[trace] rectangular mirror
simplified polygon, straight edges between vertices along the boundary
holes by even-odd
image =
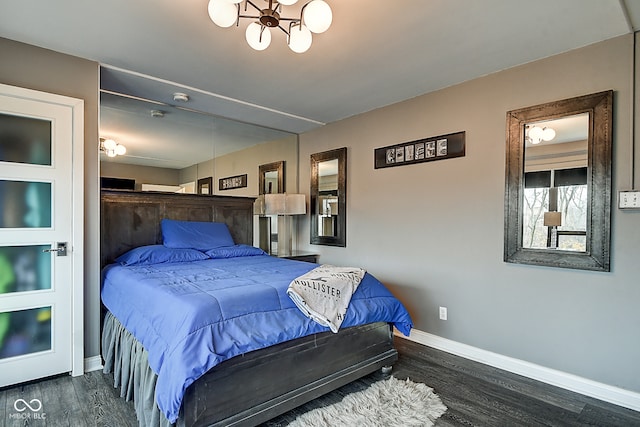
[[[588,203],[588,187],[587,183],[588,159],[589,113],[583,113],[550,120],[532,122],[525,125],[524,185],[523,196],[523,248],[554,249],[581,252],[587,252],[586,236]]]
[[[311,244],[317,244],[346,247],[346,171],[347,147],[311,155],[311,178],[310,199],[311,221]]]
[[[284,177],[285,169],[285,161],[278,161],[267,164],[259,165],[259,194],[267,194],[284,193],[285,189],[284,185],[285,181]]]
[[[130,89],[128,85],[117,85],[118,92],[102,88],[100,94],[100,136],[104,141],[111,140],[125,148],[122,154],[100,150],[100,172],[102,178],[127,179],[136,191],[154,191],[241,196],[255,196],[259,178],[258,165],[285,158],[292,174],[289,178],[294,179],[297,168],[297,158],[290,153],[297,153],[297,135],[287,132],[229,119],[197,110],[206,107],[211,100],[200,94],[191,101],[185,102],[171,101],[167,99],[176,88],[170,83],[136,77],[136,96],[124,92]],[[219,190],[219,180],[224,178],[247,174],[248,187]],[[109,70],[110,79],[128,81],[129,74]],[[272,185],[280,182],[279,177]]]
[[[610,209],[611,201],[612,91],[598,93],[554,102],[507,112],[507,147],[505,209],[504,261],[508,262],[602,271],[610,271]]]
[[[266,164],[259,165],[259,195],[285,193],[285,161],[278,161]],[[259,247],[269,254],[278,254],[278,215],[272,215],[266,216],[262,215],[258,217]]]
[[[208,178],[204,178],[198,179],[197,184],[197,194],[202,194],[209,195],[213,194],[213,188],[212,177],[206,177]]]

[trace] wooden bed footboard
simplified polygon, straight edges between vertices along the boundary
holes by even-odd
[[[337,335],[329,332],[314,335],[236,357],[215,367],[188,388],[183,403],[182,413],[178,426],[254,426],[273,418],[379,369],[392,364],[397,360],[397,352],[393,347],[393,337],[390,325],[380,322],[373,324],[343,329]]]

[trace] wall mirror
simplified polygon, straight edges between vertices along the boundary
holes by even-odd
[[[259,166],[259,194],[285,193],[284,181],[284,167],[285,161],[272,162],[274,163],[264,164]]]
[[[508,262],[602,271],[610,271],[610,233],[613,91],[607,91],[511,111],[507,113],[507,132],[504,261]]]
[[[268,194],[285,193],[285,161],[278,161],[266,164],[259,165],[259,195]],[[262,215],[258,217],[258,229],[259,241],[258,246],[270,254],[278,254],[278,215]]]
[[[346,173],[347,149],[344,147],[339,149],[318,153],[311,155],[311,176],[310,199],[311,225],[311,244],[338,246],[346,247]]]
[[[213,188],[212,177],[206,177],[208,178],[204,178],[198,179],[197,184],[197,194],[202,194],[209,195],[213,194]]]
[[[212,101],[200,93],[193,93],[189,101],[177,101],[170,95],[180,88],[170,83],[101,67],[100,118],[100,137],[113,140],[127,148],[122,155],[110,156],[103,150],[100,154],[100,175],[104,178],[124,179],[129,187],[139,191],[156,191],[241,196],[255,196],[259,178],[258,166],[265,162],[286,159],[295,179],[298,161],[287,153],[297,152],[297,134],[242,122],[203,112],[199,109],[208,110]],[[219,190],[219,180],[225,178],[247,174],[248,187]]]

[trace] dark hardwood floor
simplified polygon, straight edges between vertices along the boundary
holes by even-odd
[[[448,408],[447,412],[436,422],[436,426],[599,426],[640,426],[640,413],[529,379],[411,342],[401,338],[396,338],[396,346],[400,354],[391,374],[401,379],[409,378],[416,382],[422,382],[433,388]],[[64,376],[0,390],[0,426],[112,426],[116,427],[137,426],[133,405],[119,397],[119,390],[114,389],[112,377],[97,371],[75,378]],[[268,422],[263,427],[285,426],[300,413],[338,401],[346,394],[363,389],[373,382],[385,378],[384,374],[377,372]],[[19,398],[29,402],[35,398],[42,401],[41,418],[21,419],[13,405]]]
[[[415,343],[396,336],[395,345],[399,353],[399,359],[394,366],[392,375],[400,379],[410,378],[413,382],[422,382],[433,388],[448,409],[436,422],[438,427],[461,426],[616,426],[624,427],[640,426],[640,413],[628,409],[556,387]],[[384,378],[383,373],[377,372],[268,422],[265,426],[273,427],[284,426],[299,414],[312,409],[339,401],[344,394],[363,389],[373,382]]]

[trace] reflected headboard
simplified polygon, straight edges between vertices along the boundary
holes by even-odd
[[[236,244],[253,244],[253,197],[209,196],[211,195],[140,192],[110,190],[101,190],[101,267],[113,262],[115,258],[133,248],[145,245],[162,244],[160,221],[165,218],[177,220],[206,221],[222,222],[226,223]]]

